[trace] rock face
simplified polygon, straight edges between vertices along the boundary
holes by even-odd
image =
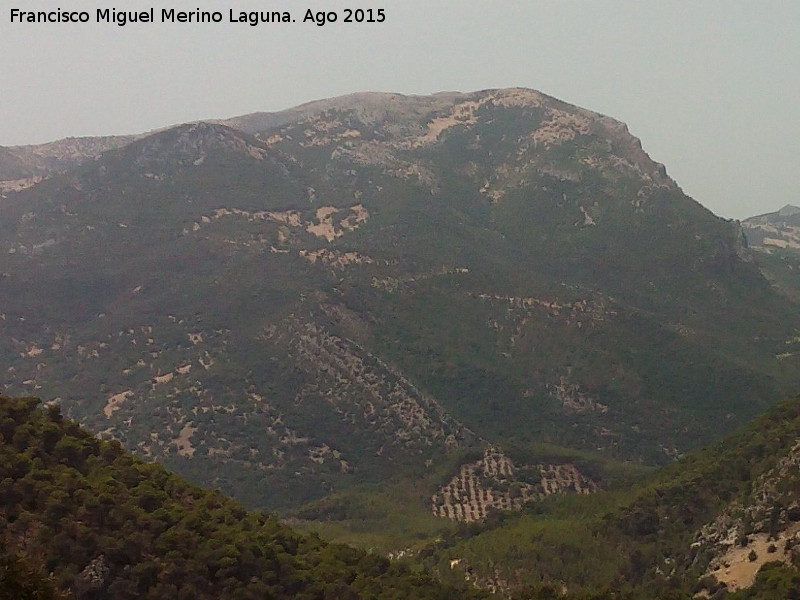
[[[2,149],[4,198],[0,206],[0,372],[7,392],[55,397],[88,427],[203,483],[217,486],[253,506],[282,508],[325,495],[332,489],[416,473],[489,443],[551,443],[622,458],[661,463],[736,426],[797,383],[800,319],[794,305],[773,290],[741,250],[740,230],[687,198],[622,123],[531,90],[512,89],[432,95],[360,94],[312,103],[288,111],[178,126],[147,136],[66,141],[29,149]],[[516,465],[518,473],[528,468],[542,480],[538,465]]]
[[[105,585],[110,572],[110,568],[105,556],[101,554],[87,565],[78,575],[75,587],[76,596],[80,598],[88,597],[102,589]]]

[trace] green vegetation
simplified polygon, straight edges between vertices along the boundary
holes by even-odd
[[[751,588],[732,593],[705,572],[717,549],[697,533],[721,514],[750,516],[743,540],[762,532],[777,536],[800,517],[800,459],[795,442],[800,435],[800,399],[783,403],[723,441],[656,472],[633,486],[620,475],[610,489],[589,497],[553,496],[531,505],[521,514],[493,513],[485,523],[441,527],[433,540],[426,537],[434,522],[413,521],[413,511],[402,511],[403,495],[399,490],[356,490],[306,506],[300,514],[321,523],[352,519],[365,525],[360,539],[357,526],[347,528],[361,544],[374,534],[370,528],[398,509],[392,535],[423,534],[399,562],[295,532],[264,514],[250,512],[215,491],[202,490],[152,464],[142,463],[123,451],[118,443],[99,441],[62,416],[56,405],[40,409],[35,398],[1,398],[0,412],[0,597],[27,600],[162,598],[377,598],[451,599],[488,597],[476,589],[465,589],[464,578],[480,587],[493,587],[515,600],[642,600],[653,598],[688,600],[701,590],[719,600],[771,600],[798,598],[800,575],[793,563],[766,562]],[[424,567],[435,569],[443,582],[426,573]]]
[[[454,454],[411,476],[406,473],[399,474],[393,478],[379,484],[366,484],[331,493],[325,497],[304,505],[290,513],[299,528],[318,533],[324,539],[333,539],[385,554],[401,552],[413,554],[445,534],[456,529],[456,523],[433,516],[430,505],[431,496],[438,486],[454,474],[462,462],[477,459],[482,454],[478,448]]]
[[[0,598],[11,600],[60,600],[66,596],[57,592],[51,579],[44,574],[42,570],[32,565],[32,561],[23,555],[9,552],[5,546],[5,541],[0,540]]]
[[[756,252],[756,259],[759,266],[766,277],[775,287],[787,296],[795,301],[800,301],[800,250],[785,250],[775,249],[768,253],[764,252]]]
[[[431,509],[431,495],[458,473],[461,464],[474,462],[482,458],[482,452],[478,448],[451,456],[412,478],[405,474],[381,484],[355,486],[309,503],[289,512],[294,527],[317,533],[324,539],[332,539],[385,554],[411,555],[428,552],[443,541],[457,539],[488,528],[478,523],[468,525],[433,516]],[[518,446],[512,444],[504,448],[506,455],[518,465],[557,464],[573,464],[582,473],[603,487],[621,488],[631,486],[654,469],[640,465],[608,460],[597,454],[546,444]],[[504,513],[494,512],[490,518],[490,528],[511,517]],[[552,502],[570,504],[570,499],[559,496],[559,500],[545,500],[546,505]]]
[[[466,528],[420,552],[424,563],[436,567],[446,580],[459,581],[465,574],[487,585],[498,585],[514,591],[514,598],[549,598],[550,590],[569,589],[568,598],[690,598],[701,589],[720,593],[714,598],[776,598],[787,590],[797,590],[798,572],[792,565],[766,563],[752,590],[725,595],[714,579],[704,576],[710,562],[721,551],[698,532],[724,513],[733,521],[740,520],[745,545],[749,535],[760,533],[775,535],[792,527],[796,517],[786,510],[797,505],[800,481],[796,443],[800,433],[800,398],[782,404],[716,445],[690,455],[631,486],[627,484],[587,497],[567,496],[549,499],[529,506],[523,514],[499,514],[486,523]],[[452,560],[459,560],[455,569],[449,566]],[[755,561],[752,549],[748,558]],[[793,565],[800,562],[794,554]]]
[[[324,520],[320,530],[374,547],[400,549],[440,538],[439,527],[427,515],[427,500],[452,474],[459,459],[487,443],[517,449],[522,468],[543,444],[562,446],[596,464],[661,464],[730,432],[800,385],[800,314],[796,303],[775,291],[744,250],[739,229],[688,199],[618,122],[522,89],[428,98],[372,97],[369,110],[356,98],[269,119],[250,118],[247,132],[208,122],[178,126],[125,144],[8,197],[0,205],[0,374],[7,393],[57,398],[65,413],[92,431],[193,480],[231,495],[247,506],[289,513],[312,502],[364,496],[370,519]],[[372,538],[368,526],[386,537]]]
[[[217,492],[201,490],[154,464],[144,464],[123,451],[118,443],[99,441],[62,416],[56,406],[38,410],[38,400],[1,398],[0,406],[0,540],[6,549],[0,554],[0,592],[4,598],[56,598],[54,587],[75,598],[146,599],[287,598],[302,599],[415,598],[426,599],[479,598],[481,594],[438,584],[427,574],[347,546],[323,543],[318,537],[296,533],[264,514],[249,512]],[[40,573],[52,573],[51,580]]]

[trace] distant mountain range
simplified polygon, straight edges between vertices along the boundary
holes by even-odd
[[[749,247],[755,251],[755,256],[762,271],[776,288],[793,300],[800,301],[800,208],[792,205],[787,205],[779,211],[746,219],[742,225]]]
[[[6,191],[23,189],[55,174],[66,171],[79,165],[87,160],[94,158],[105,151],[123,146],[134,140],[137,136],[110,136],[106,137],[82,138],[69,138],[39,145],[8,147],[0,147],[0,191]]]
[[[786,205],[779,211],[749,218],[741,223],[746,233],[750,246],[755,248],[764,249],[776,248],[800,250],[800,208],[792,205]]]
[[[395,501],[374,520],[383,530],[399,504],[425,515],[419,539],[435,538],[435,523],[482,520],[497,508],[516,508],[559,491],[593,492],[616,481],[619,460],[649,465],[665,463],[732,430],[800,386],[800,315],[795,301],[769,283],[737,224],[718,218],[687,196],[621,123],[529,89],[510,89],[416,97],[393,94],[359,94],[226,121],[185,124],[143,136],[70,140],[38,146],[0,149],[0,282],[2,381],[7,393],[56,398],[65,412],[96,433],[255,507],[276,509],[322,523],[364,508],[382,491]]]

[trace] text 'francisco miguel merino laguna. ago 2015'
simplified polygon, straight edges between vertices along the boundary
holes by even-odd
[[[11,8],[10,13],[10,23],[109,23],[123,26],[133,23],[223,23],[244,23],[254,26],[264,23],[292,23],[297,21],[290,11],[241,11],[229,8],[227,15],[221,11],[206,11],[198,9],[191,11],[181,11],[173,8],[157,10],[153,8],[140,11],[122,11],[111,8],[99,8],[94,11],[94,18],[91,11],[76,11],[59,9],[48,11],[34,11]],[[345,9],[341,11],[316,11],[309,9],[303,11],[302,23],[313,23],[319,26],[340,21],[344,23],[382,23],[386,17],[384,9],[373,9]]]

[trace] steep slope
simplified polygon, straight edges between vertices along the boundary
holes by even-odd
[[[775,589],[797,589],[800,540],[800,466],[798,444],[800,437],[800,398],[784,403],[711,448],[692,454],[631,487],[623,487],[588,498],[558,499],[531,507],[521,516],[500,515],[482,529],[462,532],[463,539],[442,540],[419,554],[431,565],[436,564],[444,578],[458,581],[465,577],[481,586],[512,593],[515,598],[544,598],[549,590],[568,592],[565,598],[610,597],[686,599],[694,597],[735,598],[776,598]],[[765,565],[769,565],[757,579],[756,574]]]
[[[136,599],[275,598],[311,599],[408,598],[452,599],[485,597],[477,592],[441,585],[422,572],[412,572],[384,558],[295,533],[263,514],[250,513],[218,493],[200,489],[154,465],[142,463],[123,451],[117,442],[102,443],[61,416],[57,406],[37,409],[37,400],[0,397],[0,544],[0,595],[5,598],[55,598],[52,587],[75,599],[106,598],[110,600]],[[38,564],[52,579],[42,577],[34,566]],[[9,556],[6,549],[19,553]]]
[[[65,410],[90,428],[193,478],[220,487],[252,506],[289,507],[354,485],[424,477],[448,462],[472,463],[486,443],[527,446],[544,442],[645,462],[661,462],[737,426],[798,383],[798,315],[794,305],[772,290],[742,245],[740,230],[687,198],[621,123],[529,90],[515,89],[418,97],[372,94],[322,101],[281,114],[245,117],[228,122],[248,131],[209,122],[180,126],[136,141],[6,198],[0,207],[0,301],[3,307],[3,382],[9,391],[57,396]],[[425,503],[453,477],[452,472],[425,492]]]
[[[800,208],[791,205],[787,205],[779,211],[746,219],[742,223],[749,247],[754,250],[759,266],[764,274],[777,289],[795,301],[800,301]]]
[[[800,208],[792,205],[786,205],[779,211],[749,218],[742,222],[742,226],[746,234],[750,247],[761,249],[776,248],[789,248],[800,250]]]

